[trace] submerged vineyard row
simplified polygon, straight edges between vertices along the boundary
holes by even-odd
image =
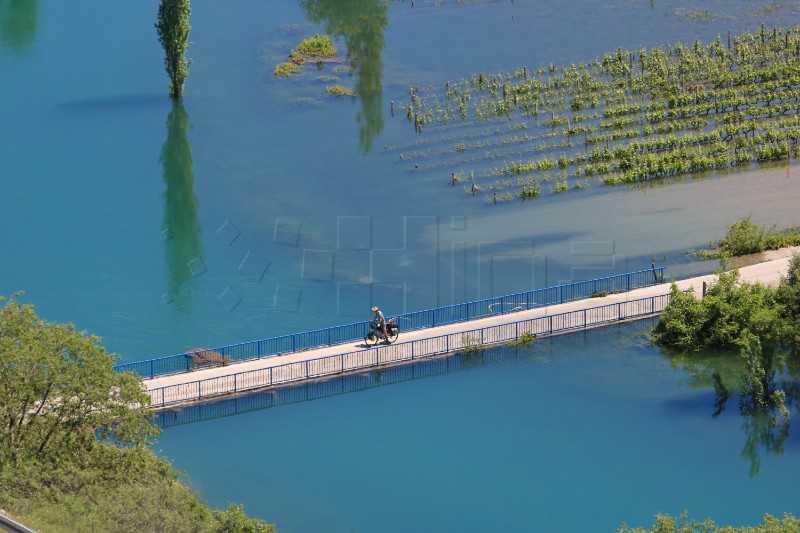
[[[720,37],[705,46],[698,41],[689,47],[679,43],[668,47],[634,51],[618,50],[592,62],[566,66],[549,65],[530,72],[525,68],[506,75],[477,75],[456,83],[447,83],[441,97],[431,88],[410,90],[410,103],[404,107],[408,121],[424,136],[431,127],[441,134],[459,123],[508,122],[507,129],[526,129],[524,133],[497,138],[487,131],[459,136],[442,153],[460,156],[447,173],[450,182],[478,180],[465,190],[473,195],[491,193],[491,201],[538,196],[541,182],[556,181],[555,192],[567,191],[569,179],[577,189],[588,185],[588,180],[598,178],[605,184],[630,183],[724,168],[738,168],[752,163],[797,157],[800,132],[800,26],[790,30],[761,28],[758,32],[730,37],[725,45]],[[477,162],[499,159],[501,166],[488,169]],[[543,158],[522,160],[521,155],[541,152]],[[481,156],[468,155],[479,149],[489,150]],[[436,170],[445,166],[441,162],[429,166]]]

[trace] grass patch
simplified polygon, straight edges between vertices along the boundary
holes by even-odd
[[[274,70],[274,75],[278,77],[288,77],[292,74],[297,72],[300,70],[300,66],[292,62],[284,62],[277,65]]]
[[[523,332],[517,339],[513,340],[507,342],[506,345],[510,347],[526,347],[532,344],[536,339],[536,335],[529,332]]]
[[[326,92],[332,95],[337,96],[353,96],[353,91],[346,87],[339,85],[334,85],[326,87]]]

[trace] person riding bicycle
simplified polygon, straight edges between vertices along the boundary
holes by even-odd
[[[379,328],[383,335],[385,341],[389,341],[387,330],[386,322],[383,314],[377,306],[374,306],[370,309],[376,314],[373,320],[377,322]]]

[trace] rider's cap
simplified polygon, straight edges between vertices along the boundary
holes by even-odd
[[[378,309],[378,307],[376,306],[374,306],[370,309],[373,311],[377,311]]]

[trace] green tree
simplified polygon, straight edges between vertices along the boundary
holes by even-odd
[[[159,430],[148,422],[149,397],[144,391],[140,379],[129,373],[118,373],[113,370],[114,357],[99,345],[99,338],[77,331],[73,325],[55,324],[44,321],[36,315],[31,305],[21,305],[14,295],[0,310],[0,418],[3,428],[0,438],[0,463],[13,462],[30,457],[56,462],[66,456],[77,456],[94,447],[96,430],[108,435],[112,426],[115,440],[124,445],[142,445]]]
[[[161,0],[158,13],[158,21],[155,26],[158,34],[159,40],[165,52],[165,68],[170,80],[169,88],[171,97],[178,98],[182,97],[185,79],[188,75],[188,67],[192,62],[184,56],[190,45],[188,39],[190,30],[189,19],[191,12],[189,0]]]
[[[783,306],[784,316],[787,321],[787,336],[786,343],[796,350],[800,348],[800,254],[794,254],[790,260],[787,275],[782,279],[777,291],[777,300]]]
[[[36,529],[52,532],[99,531],[132,532],[241,533],[274,531],[274,527],[244,514],[243,508],[234,505],[225,511],[213,511],[199,500],[197,494],[181,482],[181,475],[165,459],[157,457],[147,446],[159,429],[150,423],[149,399],[138,376],[113,371],[114,357],[99,344],[99,338],[77,331],[74,326],[47,322],[37,316],[32,306],[19,303],[15,294],[0,309],[0,507],[9,511]]]
[[[705,298],[697,300],[692,293],[684,294],[673,283],[670,303],[656,326],[651,333],[651,337],[656,344],[682,351],[695,351],[703,349],[728,350],[741,348],[744,331],[756,336],[762,344],[774,344],[780,340],[785,330],[785,322],[783,318],[783,307],[777,302],[775,289],[756,283],[740,282],[738,269],[720,273],[718,281],[711,286]]]

